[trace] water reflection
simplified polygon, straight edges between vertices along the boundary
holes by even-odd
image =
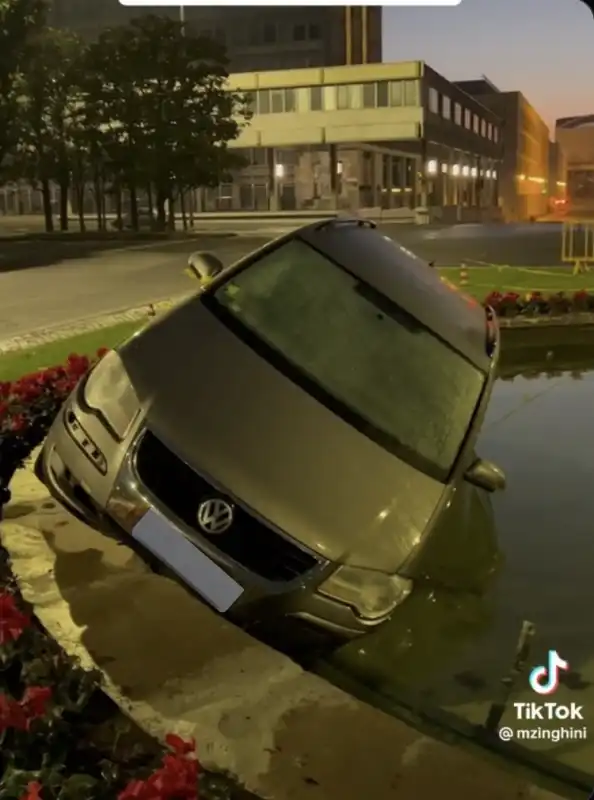
[[[573,668],[554,698],[557,703],[582,703],[592,741],[524,741],[525,747],[546,752],[548,757],[580,771],[594,774],[594,643],[590,609],[594,607],[594,584],[591,580],[594,551],[594,354],[590,349],[587,362],[572,360],[564,370],[554,354],[539,365],[525,364],[520,375],[507,368],[496,386],[478,448],[479,455],[501,464],[508,477],[508,490],[491,497],[469,485],[413,569],[419,588],[384,627],[361,640],[347,644],[333,655],[331,664],[388,697],[448,711],[473,724],[484,724],[491,703],[500,696],[501,680],[510,670],[522,621],[531,620],[537,627],[530,663],[541,664],[548,649],[557,649]],[[514,690],[512,701],[536,701],[524,675]],[[520,726],[509,708],[502,724]],[[562,723],[543,723],[549,729]]]

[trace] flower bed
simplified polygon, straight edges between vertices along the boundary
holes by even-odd
[[[0,797],[24,800],[104,800],[197,800],[199,780],[195,744],[170,733],[163,749],[151,740],[147,743],[139,730],[123,747],[112,737],[102,734],[120,715],[98,688],[99,676],[83,670],[45,635],[20,597],[4,560],[0,568],[0,760]],[[128,734],[133,727],[128,723]]]
[[[496,291],[489,294],[484,300],[484,304],[492,307],[498,316],[503,318],[528,317],[533,318],[563,316],[573,314],[594,313],[594,294],[583,289],[574,293],[559,292],[552,294],[546,294],[537,291],[521,294],[514,292],[501,293]]]
[[[195,755],[195,743],[170,733],[163,744],[156,742],[122,714],[101,690],[101,676],[84,670],[48,637],[19,593],[11,572],[8,553],[0,546],[0,800],[198,800],[240,800],[253,797],[226,776],[201,770]],[[71,355],[64,365],[40,371],[13,382],[0,383],[0,513],[10,498],[9,484],[12,476],[44,439],[61,406],[83,375],[106,351],[101,349],[94,358]]]

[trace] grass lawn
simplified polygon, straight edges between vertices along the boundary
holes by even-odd
[[[594,273],[587,272],[573,276],[571,267],[552,267],[548,268],[478,266],[467,268],[468,282],[465,291],[481,300],[492,291],[515,291],[519,293],[526,293],[532,291],[541,291],[545,293],[554,293],[564,291],[569,293],[582,289],[594,292]],[[439,268],[440,274],[456,285],[460,285],[460,268]]]
[[[64,362],[71,353],[82,355],[92,355],[101,347],[113,347],[132,335],[142,324],[141,320],[122,323],[115,326],[80,334],[70,338],[39,345],[30,349],[12,352],[0,356],[0,381],[14,380],[22,376],[46,367],[56,366]]]

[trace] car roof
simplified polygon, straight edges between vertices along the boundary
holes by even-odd
[[[457,350],[475,365],[484,370],[489,371],[491,359],[487,341],[487,318],[485,310],[481,304],[445,283],[429,264],[377,229],[374,223],[355,218],[332,218],[303,226],[277,242],[299,239],[307,243],[386,296]]]

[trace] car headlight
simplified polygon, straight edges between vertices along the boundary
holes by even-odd
[[[124,439],[140,409],[139,400],[128,376],[122,361],[116,351],[109,351],[93,369],[86,380],[83,390],[83,398],[86,405],[100,416],[113,435],[120,440]]]
[[[396,575],[389,575],[378,571],[341,565],[319,588],[320,593],[352,607],[362,618],[372,621],[378,620],[387,616],[401,603],[407,598],[413,587],[412,581]]]

